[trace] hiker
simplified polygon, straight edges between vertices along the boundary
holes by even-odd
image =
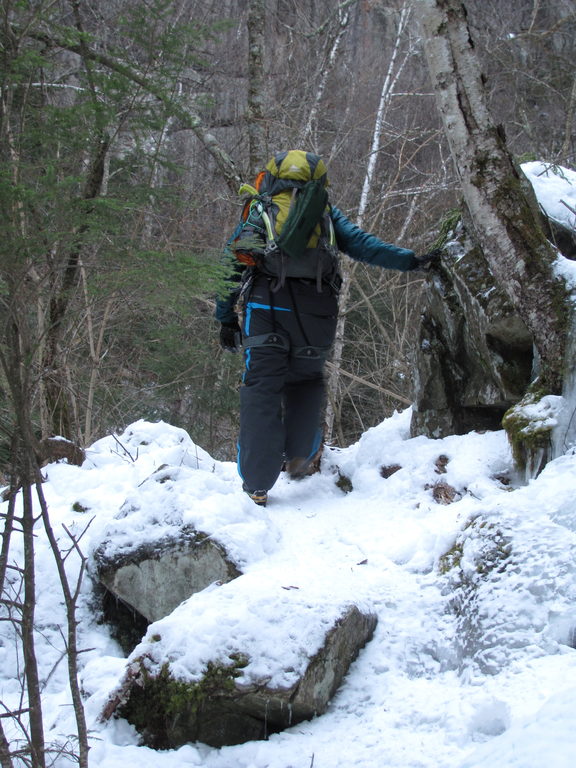
[[[429,263],[436,253],[419,257],[411,250],[386,243],[356,226],[338,209],[327,204],[327,172],[324,162],[316,155],[298,149],[276,154],[258,176],[254,187],[244,186],[251,194],[236,230],[227,244],[226,253],[234,265],[228,294],[217,301],[215,317],[221,322],[220,345],[228,352],[238,352],[244,345],[245,367],[240,395],[240,432],[238,442],[238,470],[243,482],[243,490],[259,505],[266,506],[267,496],[284,466],[291,478],[298,479],[307,474],[321,445],[322,435],[321,423],[325,392],[323,369],[335,335],[341,279],[338,270],[337,252],[342,251],[355,260],[376,266],[405,271],[417,269]],[[288,217],[305,189],[324,196],[317,205],[315,220],[306,222],[306,210],[300,211],[307,228],[303,246],[288,254],[277,245],[282,243],[282,233],[290,229]],[[243,315],[242,329],[235,307],[237,303]]]

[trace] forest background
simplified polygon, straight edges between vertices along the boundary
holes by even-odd
[[[345,0],[337,5],[327,0],[185,0],[115,1],[45,0],[26,2],[3,0],[0,22],[0,208],[2,235],[0,242],[0,423],[3,461],[8,463],[15,412],[23,409],[31,418],[23,425],[40,437],[57,434],[84,445],[139,418],[165,421],[183,428],[216,459],[234,457],[241,359],[220,352],[212,300],[223,279],[219,255],[240,213],[239,181],[249,181],[271,154],[283,148],[306,148],[323,156],[329,168],[331,202],[368,231],[422,253],[431,249],[460,199],[459,185],[435,105],[418,26],[418,1]],[[517,160],[537,159],[574,168],[576,20],[571,0],[469,0],[465,5],[494,121],[505,129],[508,148]],[[413,397],[411,363],[424,278],[353,265],[342,257],[349,279],[342,301],[341,362],[329,384],[331,422],[328,439],[345,446]]]

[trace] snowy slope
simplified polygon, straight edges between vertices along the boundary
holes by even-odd
[[[242,494],[234,465],[213,461],[182,431],[164,424],[135,423],[122,435],[96,442],[82,468],[60,464],[47,467],[46,493],[54,523],[80,532],[93,519],[81,542],[87,555],[105,538],[118,548],[187,522],[211,533],[241,559],[252,599],[273,600],[270,583],[298,587],[301,594],[352,595],[380,616],[375,636],[360,655],[325,715],[263,741],[218,750],[195,744],[159,754],[138,745],[138,735],[123,720],[101,725],[96,717],[122,673],[125,661],[104,627],[94,624],[89,580],[81,610],[81,646],[90,649],[83,656],[82,682],[92,737],[91,765],[107,768],[169,768],[196,764],[210,768],[261,768],[373,766],[456,768],[565,766],[574,754],[576,717],[568,703],[576,693],[576,651],[570,647],[576,622],[572,550],[576,539],[576,456],[565,456],[550,464],[538,479],[514,491],[501,480],[511,472],[511,458],[503,432],[440,439],[408,438],[409,409],[368,431],[355,446],[327,452],[321,473],[296,483],[282,476],[266,509],[258,508]],[[489,627],[502,651],[497,674],[484,673],[477,661],[459,656],[458,617],[447,609],[446,576],[437,568],[441,557],[466,533],[469,520],[482,517],[504,524],[525,564],[506,579],[494,580],[481,598],[484,613],[503,617]],[[45,696],[51,740],[73,732],[58,625],[65,623],[54,570],[42,536],[37,541],[40,572],[38,606],[41,675],[48,679]],[[16,663],[6,623],[0,652],[3,704],[17,705]],[[435,502],[432,490],[440,480],[458,492],[452,505]],[[263,659],[274,655],[274,632],[254,632]],[[155,483],[153,473],[165,464],[177,468],[170,483]],[[221,603],[202,592],[202,609],[219,611]],[[340,473],[350,479],[354,490],[345,494],[336,484]],[[227,632],[225,623],[205,617],[212,633]],[[379,470],[393,464],[403,467],[385,480]],[[206,639],[190,633],[190,654]],[[294,628],[306,638],[306,626]]]

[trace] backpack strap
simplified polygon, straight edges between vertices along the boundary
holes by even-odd
[[[322,283],[326,281],[330,284],[336,283],[335,278],[338,273],[337,260],[338,248],[337,250],[335,233],[333,223],[329,212],[327,211],[322,217],[320,222],[321,228],[321,234],[318,243],[321,254],[318,259],[318,264],[316,281],[318,293],[322,291]],[[324,263],[324,255],[332,260],[333,270],[327,281],[323,271]]]

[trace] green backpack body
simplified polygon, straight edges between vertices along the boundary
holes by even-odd
[[[240,192],[249,191],[251,195],[244,207],[244,223],[231,245],[238,259],[277,279],[276,286],[281,287],[287,277],[315,280],[320,291],[322,282],[331,282],[338,272],[337,251],[328,200],[326,167],[317,155],[293,149],[275,156],[259,176],[254,187],[243,185]]]

